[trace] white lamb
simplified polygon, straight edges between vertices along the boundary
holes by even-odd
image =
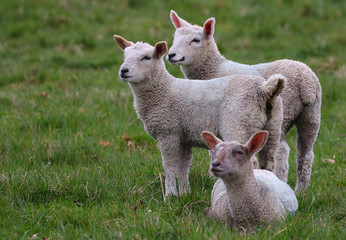
[[[319,132],[321,113],[321,87],[318,79],[312,70],[303,63],[290,60],[280,60],[268,63],[253,65],[242,64],[228,60],[220,54],[213,37],[215,25],[215,18],[209,18],[204,24],[203,28],[196,25],[192,25],[179,17],[174,11],[171,11],[170,17],[172,22],[176,29],[173,44],[169,51],[167,58],[170,63],[179,65],[185,77],[191,79],[208,79],[238,74],[247,75],[260,76],[265,79],[274,74],[281,74],[287,78],[287,85],[281,95],[283,102],[283,114],[282,133],[280,147],[278,153],[275,171],[276,175],[282,180],[286,182],[288,174],[288,159],[290,150],[285,136],[294,124],[297,129],[297,179],[296,190],[303,190],[308,187],[311,175],[312,164],[314,159],[313,146]]]
[[[129,85],[134,96],[134,106],[138,116],[144,124],[145,129],[148,134],[158,141],[162,157],[166,177],[165,181],[166,195],[177,195],[176,178],[179,184],[179,195],[190,191],[188,177],[192,155],[192,147],[206,147],[200,135],[202,131],[206,129],[214,132],[221,138],[225,140],[239,139],[246,140],[255,132],[264,129],[268,130],[273,137],[265,150],[268,162],[274,168],[274,157],[279,145],[282,117],[282,102],[279,94],[283,89],[285,81],[282,75],[274,75],[267,81],[260,77],[250,76],[231,76],[207,81],[178,79],[169,74],[166,68],[162,57],[167,51],[167,42],[158,42],[154,47],[146,43],[139,42],[135,44],[126,40],[120,36],[114,35],[114,39],[120,48],[124,50],[124,62],[119,71],[120,78]]]
[[[254,134],[248,142],[244,145],[236,141],[224,142],[219,139],[210,132],[204,130],[201,135],[206,145],[211,149],[211,157],[210,172],[215,176],[219,178],[214,185],[211,198],[211,207],[204,209],[207,216],[218,219],[225,224],[238,230],[249,229],[254,225],[267,224],[277,220],[282,220],[287,213],[294,213],[298,208],[298,204],[297,199],[292,189],[284,182],[277,178],[275,174],[269,171],[265,170],[254,169],[250,160],[251,156],[261,149],[265,145],[268,135],[267,131],[261,131]]]

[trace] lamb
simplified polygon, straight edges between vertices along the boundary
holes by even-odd
[[[272,62],[253,65],[248,65],[235,62],[228,60],[223,56],[219,52],[213,36],[215,27],[215,18],[210,18],[205,21],[203,28],[197,25],[193,25],[182,19],[172,10],[170,16],[172,22],[176,29],[174,36],[174,42],[167,55],[167,59],[170,63],[179,65],[185,77],[191,79],[208,79],[222,77],[228,75],[243,74],[263,77],[265,79],[274,74],[281,74],[287,78],[287,85],[281,95],[283,102],[283,114],[282,133],[275,171],[276,175],[282,180],[287,182],[288,171],[289,167],[288,162],[289,153],[290,149],[286,141],[286,135],[295,124],[297,131],[297,176],[296,191],[303,191],[308,187],[311,175],[311,171],[314,157],[313,146],[319,132],[321,115],[321,87],[318,79],[315,74],[308,66],[301,62],[283,59]]]
[[[202,131],[202,137],[205,143],[211,149],[211,158],[210,171],[214,176],[219,178],[214,185],[211,198],[211,207],[205,209],[206,215],[219,220],[226,225],[241,230],[247,230],[255,225],[271,223],[276,220],[282,220],[287,213],[294,213],[298,208],[298,201],[292,189],[284,182],[277,178],[275,174],[267,170],[253,169],[252,165],[250,161],[251,156],[261,149],[265,145],[269,132],[263,131],[256,132],[245,145],[241,144],[236,141],[224,142],[208,131]]]
[[[215,132],[219,137],[225,140],[239,139],[243,140],[248,139],[254,132],[265,129],[269,131],[273,137],[264,152],[269,165],[274,169],[274,157],[278,148],[281,130],[282,114],[282,101],[279,95],[285,85],[285,78],[280,75],[272,75],[267,82],[262,77],[250,76],[230,76],[206,81],[202,80],[191,81],[186,79],[178,79],[169,74],[165,67],[163,57],[167,50],[167,42],[158,42],[154,47],[146,43],[140,42],[134,43],[114,34],[115,41],[124,52],[124,62],[119,71],[120,78],[129,85],[134,96],[134,107],[138,116],[144,124],[144,128],[149,135],[158,141],[164,167],[166,196],[178,194],[176,186],[176,177],[179,185],[179,195],[190,191],[188,177],[192,155],[192,147],[206,147],[199,134],[205,129]]]

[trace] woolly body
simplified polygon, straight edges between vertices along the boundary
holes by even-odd
[[[166,195],[177,195],[176,184],[177,177],[179,185],[179,193],[182,194],[190,190],[188,178],[192,154],[192,147],[205,147],[199,133],[206,129],[214,132],[223,139],[228,140],[236,139],[245,140],[255,132],[262,129],[273,128],[268,130],[276,137],[268,146],[267,153],[269,164],[274,164],[274,157],[278,147],[282,117],[282,101],[278,95],[284,86],[285,79],[280,75],[274,75],[267,83],[262,77],[244,76],[231,76],[207,81],[179,79],[174,77],[167,72],[162,57],[157,57],[157,44],[155,48],[147,44],[139,42],[124,48],[125,59],[119,73],[122,79],[128,83],[134,95],[134,106],[138,116],[144,124],[145,129],[148,134],[158,141],[163,161],[166,177],[165,181]],[[269,101],[273,109],[265,109]],[[149,55],[153,58],[149,60],[142,60]],[[268,96],[273,96],[270,100]]]
[[[271,223],[276,220],[282,220],[287,213],[294,213],[298,208],[298,201],[292,189],[284,182],[279,179],[271,171],[263,170],[253,169],[249,158],[264,145],[266,140],[266,132],[261,132],[257,133],[250,139],[246,145],[242,145],[238,142],[223,142],[207,131],[201,133],[212,152],[212,156],[210,168],[211,173],[219,178],[214,185],[211,197],[211,207],[204,210],[208,216],[219,220],[229,226],[239,229],[247,229],[255,225]]]
[[[282,132],[280,146],[278,153],[275,171],[276,175],[283,181],[287,181],[289,165],[288,167],[289,148],[285,136],[295,124],[297,130],[297,181],[296,190],[303,190],[308,187],[310,179],[313,160],[314,156],[313,151],[313,146],[319,132],[321,113],[321,87],[318,79],[315,74],[308,66],[301,62],[284,59],[272,62],[253,65],[247,65],[231,61],[222,56],[218,50],[213,35],[214,31],[215,19],[211,18],[206,21],[203,28],[199,26],[190,24],[177,16],[176,12],[171,11],[171,18],[173,25],[177,28],[174,37],[174,42],[168,53],[167,58],[172,64],[179,64],[182,71],[185,77],[191,79],[208,79],[238,74],[245,75],[261,76],[265,79],[274,74],[281,74],[287,78],[287,85],[281,95],[283,102],[283,115]]]
[[[256,189],[257,200],[261,202],[260,206],[254,205],[253,197],[244,196],[244,189],[240,190],[238,185],[231,185],[227,187],[223,181],[219,178],[215,183],[212,191],[211,200],[211,207],[206,210],[208,216],[219,220],[223,223],[231,226],[235,224],[234,210],[230,210],[230,206],[234,209],[239,209],[243,206],[251,211],[260,211],[261,218],[261,222],[269,222],[277,219],[281,219],[287,214],[294,214],[298,208],[298,202],[293,190],[284,182],[277,178],[275,174],[266,170],[254,169],[254,180],[248,183],[252,187],[249,189]],[[232,197],[232,205],[230,205],[229,197]],[[249,223],[245,221],[242,225],[246,225]],[[251,217],[256,214],[251,213]]]

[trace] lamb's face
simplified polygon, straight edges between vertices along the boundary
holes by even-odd
[[[173,44],[169,51],[167,56],[167,60],[171,63],[175,65],[189,65],[193,63],[195,59],[201,56],[201,52],[204,51],[208,40],[204,36],[203,32],[203,28],[196,26],[186,27],[178,28],[175,33],[174,38]]]
[[[205,21],[203,28],[197,25],[193,25],[189,23],[181,18],[172,10],[170,16],[172,23],[175,27],[176,31],[174,35],[174,39],[173,44],[168,53],[167,59],[170,63],[184,66],[192,64],[192,63],[206,54],[204,54],[207,50],[207,46],[211,44],[209,43],[214,41],[213,37],[215,25],[215,18],[210,18]]]
[[[121,79],[125,82],[136,83],[140,82],[148,78],[150,72],[153,64],[153,61],[157,61],[159,59],[154,58],[154,47],[146,43],[139,42],[124,49],[124,62],[121,66],[119,71],[119,75]]]
[[[240,144],[237,142],[223,142],[215,146],[215,150],[211,151],[212,160],[210,164],[210,172],[215,176],[223,179],[232,180],[237,179],[245,174],[248,168],[252,168],[252,164],[250,160],[250,157],[245,146]]]
[[[203,131],[201,135],[205,143],[209,148],[211,153],[210,154],[211,158],[210,171],[213,175],[227,181],[233,181],[247,175],[252,172],[253,166],[251,159],[252,155],[261,150],[265,144],[267,140],[268,136],[268,132],[264,131],[260,131],[254,134],[247,143],[243,145],[236,141],[224,142],[218,138],[212,133],[207,131]]]

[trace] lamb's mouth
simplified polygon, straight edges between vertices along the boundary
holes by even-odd
[[[168,59],[170,63],[174,63],[172,64],[176,63],[181,62],[185,60],[185,57],[182,57],[182,58],[178,60]]]
[[[219,177],[225,175],[223,174],[224,170],[219,168],[211,168],[210,170],[213,174],[215,176]]]
[[[122,75],[121,78],[124,82],[128,82],[128,79],[133,77],[134,76],[130,76]]]
[[[120,77],[124,79],[134,77],[132,76],[128,76],[123,74],[122,73]]]

